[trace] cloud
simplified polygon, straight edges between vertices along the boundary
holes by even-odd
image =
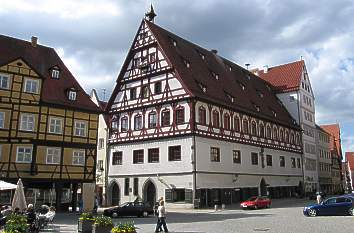
[[[221,55],[243,66],[246,63],[250,63],[252,68],[267,65],[272,66],[298,60],[303,56],[307,66],[316,100],[317,123],[339,122],[342,126],[342,131],[345,136],[344,150],[354,149],[350,138],[354,136],[350,130],[354,125],[354,102],[352,98],[354,94],[354,21],[350,19],[354,14],[354,2],[349,0],[333,1],[329,0],[311,1],[241,0],[237,1],[221,0],[196,0],[154,1],[153,2],[157,14],[156,23],[169,30],[208,49],[217,49]],[[0,29],[2,33],[27,40],[33,35],[39,36],[39,43],[56,48],[64,62],[87,91],[94,87],[99,90],[106,89],[107,94],[111,92],[117,76],[143,16],[150,3],[144,0],[103,0],[99,1],[91,0],[62,1],[16,0],[8,1],[0,0]]]

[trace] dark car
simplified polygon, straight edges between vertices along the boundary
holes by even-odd
[[[350,215],[354,216],[354,209],[353,207],[354,201],[353,197],[349,196],[338,196],[340,197],[335,197],[329,198],[319,204],[312,204],[305,207],[304,206],[303,213],[304,215],[313,217],[319,215]]]
[[[132,216],[145,217],[151,214],[153,214],[153,209],[151,205],[147,203],[139,202],[126,202],[128,203],[124,203],[119,206],[112,207],[104,210],[104,215],[107,216],[111,217],[126,216]]]
[[[254,208],[252,209],[265,208],[269,208],[271,205],[271,200],[267,197],[258,196],[254,196],[252,197],[251,197],[247,200],[243,202],[240,203],[240,207],[243,209]]]

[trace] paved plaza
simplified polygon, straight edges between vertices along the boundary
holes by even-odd
[[[302,233],[342,233],[353,232],[354,226],[354,217],[348,216],[315,217],[313,218],[303,216],[302,211],[303,206],[309,202],[308,200],[291,199],[287,200],[275,200],[271,209],[248,210],[244,211],[235,206],[233,209],[229,209],[217,211],[211,210],[168,210],[168,216],[167,221],[170,232],[177,233],[250,233],[256,232],[289,233],[301,232]],[[78,215],[59,213],[54,224],[55,232],[77,232],[77,223]],[[115,223],[121,222],[134,221],[138,228],[137,233],[149,233],[154,232],[156,220],[153,216],[146,218],[122,218],[114,219]],[[48,232],[53,232],[52,228],[45,231]]]

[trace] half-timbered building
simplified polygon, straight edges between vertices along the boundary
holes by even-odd
[[[108,193],[110,204],[114,205],[139,197],[148,202],[154,202],[159,197],[164,197],[169,205],[182,203],[191,205],[210,206],[216,203],[235,203],[252,195],[270,195],[274,197],[283,197],[295,194],[302,185],[302,142],[300,128],[265,81],[232,62],[218,55],[216,50],[207,50],[164,29],[153,23],[153,17],[148,16],[149,20],[142,21],[117,80],[116,86],[107,107],[110,116]]]
[[[97,130],[99,109],[81,87],[59,57],[53,48],[37,44],[37,38],[33,37],[31,42],[0,35],[0,175],[2,180],[15,183],[21,177],[25,187],[27,202],[36,204],[45,203],[54,204],[61,209],[70,205],[76,206],[76,197],[78,186],[82,183],[91,183],[95,181],[96,149]]]

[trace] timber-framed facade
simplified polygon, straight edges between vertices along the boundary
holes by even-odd
[[[265,82],[246,70],[220,56],[214,51],[209,51],[183,39],[147,20],[143,20],[117,80],[116,86],[107,107],[110,116],[109,155],[109,199],[112,205],[139,197],[148,202],[153,202],[162,195],[169,204],[176,203],[194,203],[199,202],[201,206],[210,206],[217,202],[234,203],[258,193],[264,195],[269,194],[276,198],[292,195],[301,190],[302,182],[302,141],[300,128]]]
[[[76,206],[77,189],[83,183],[91,183],[95,181],[96,147],[98,116],[99,110],[76,81],[54,50],[54,49],[37,44],[36,39],[32,37],[32,43],[5,36],[0,36],[0,73],[1,81],[0,96],[1,100],[0,111],[2,124],[0,128],[0,169],[1,179],[15,183],[21,178],[25,186],[27,201],[31,203],[39,204],[43,203],[56,205],[59,210],[71,206]]]

